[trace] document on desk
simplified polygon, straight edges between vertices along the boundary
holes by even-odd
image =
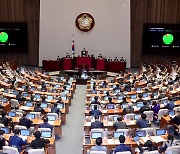
[[[84,126],[91,126],[91,122],[85,122]]]
[[[113,122],[109,121],[111,122],[108,122],[108,126],[113,126]]]
[[[165,140],[165,139],[160,136],[150,136],[151,139],[156,143],[162,142],[167,140]]]
[[[113,139],[109,139],[108,138],[107,143],[110,144],[114,145],[114,140]]]
[[[54,121],[48,121],[49,124],[53,125],[54,123]]]
[[[143,142],[144,144],[147,140],[151,140],[150,139],[149,137],[141,137],[141,139]]]
[[[118,144],[116,145],[120,144],[119,139],[114,139],[114,144]]]
[[[135,121],[131,120],[129,121],[129,125],[135,125],[137,123]]]

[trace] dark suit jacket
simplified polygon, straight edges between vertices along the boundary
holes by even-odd
[[[130,151],[131,153],[131,149],[130,146],[124,144],[120,144],[120,145],[116,147],[114,152],[117,153],[115,152],[119,152]]]
[[[58,110],[60,109],[56,107],[52,107],[51,110],[52,113],[57,113],[59,115],[60,110]]]
[[[116,130],[119,129],[126,129],[127,127],[126,123],[121,121],[118,121],[114,122],[113,126],[114,126]]]
[[[95,100],[91,102],[91,104],[95,104],[100,105],[100,102]]]
[[[19,125],[23,126],[27,126],[25,127],[30,128],[32,122],[27,118],[21,118],[19,121]]]
[[[150,107],[148,106],[142,106],[139,111],[141,113],[143,113],[145,111],[149,111],[150,109]]]
[[[22,138],[15,135],[16,136],[10,136],[9,141],[9,145],[12,146],[16,146],[19,152],[22,151],[22,145],[26,145],[27,144],[27,140],[25,141],[22,140]]]
[[[44,124],[40,124],[39,127],[42,128],[50,128],[52,132],[53,126],[48,123],[42,123]]]
[[[139,119],[141,120],[137,120],[136,124],[140,127],[138,128],[147,128],[148,126],[148,121],[143,119]]]
[[[5,124],[3,125],[7,126],[9,122],[9,119],[6,117],[1,117],[0,119],[0,123]]]
[[[34,112],[41,112],[41,113],[45,112],[43,108],[41,107],[35,106],[34,108]]]
[[[91,110],[90,113],[90,115],[95,116],[97,115],[98,116],[102,115],[102,112],[99,110]]]
[[[91,129],[98,128],[103,128],[104,126],[103,122],[97,121],[93,122],[91,124]]]
[[[44,148],[45,144],[51,143],[50,142],[50,141],[43,138],[37,138],[31,142],[30,147],[32,147],[34,149],[39,149]]]

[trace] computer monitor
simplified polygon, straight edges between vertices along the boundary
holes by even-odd
[[[27,118],[31,119],[35,119],[35,114],[28,113],[26,116]]]
[[[62,109],[64,108],[64,104],[60,103],[58,103],[57,106],[57,108]]]
[[[103,93],[106,94],[107,92],[107,90],[104,90]]]
[[[71,91],[68,90],[63,91],[67,94]]]
[[[139,136],[134,136],[136,137],[133,137],[134,142],[139,141]]]
[[[9,113],[8,111],[8,116],[11,117],[15,117],[16,116],[16,112],[12,111],[10,111]]]
[[[135,132],[135,136],[144,137],[146,136],[146,131],[144,130],[138,130]]]
[[[148,93],[143,93],[143,98],[148,97]]]
[[[18,91],[13,91],[13,94],[16,95],[18,94]]]
[[[124,132],[113,132],[113,137],[115,138],[119,138],[120,135],[123,135],[124,137]]]
[[[52,132],[50,131],[41,131],[41,136],[44,138],[51,138],[52,136]]]
[[[40,95],[39,94],[35,94],[35,98],[38,99],[40,99]]]
[[[92,132],[91,135],[91,139],[95,139],[99,137],[103,138],[102,137],[102,132]]]
[[[67,100],[67,97],[66,96],[62,96],[61,99],[63,100]]]
[[[117,96],[119,97],[116,99],[121,100],[123,99],[123,96]]]
[[[113,121],[117,121],[117,118],[120,116],[115,115],[117,116],[113,116]]]
[[[55,86],[56,88],[60,88],[60,84],[56,84]]]
[[[48,95],[47,98],[49,100],[53,100],[53,96]]]
[[[128,105],[126,104],[122,104],[121,108],[122,106],[122,110],[123,109],[127,108]]]
[[[7,103],[9,101],[5,98],[1,98],[3,99],[1,100],[3,103]]]
[[[143,106],[143,102],[137,102],[137,107],[140,108]]]
[[[91,97],[91,101],[94,101],[95,100],[94,97]]]
[[[48,87],[51,85],[48,83],[44,84]]]
[[[116,90],[113,92],[118,93],[120,92],[120,89],[114,89]]]
[[[165,135],[166,134],[166,130],[164,129],[156,129],[156,135],[158,136]]]
[[[141,91],[141,89],[142,88],[138,87],[137,86],[136,91]]]
[[[72,77],[70,77],[69,80],[74,80],[74,78]]]
[[[107,109],[115,109],[115,105],[113,104],[107,104]]]
[[[21,135],[24,136],[30,136],[30,131],[25,129],[21,129]]]
[[[115,83],[113,86],[112,84],[112,88],[116,88],[116,87]]]
[[[131,99],[136,99],[137,97],[137,95],[131,95]]]
[[[22,89],[26,89],[26,86],[24,85],[23,84]]]
[[[28,95],[28,93],[23,93],[22,95],[23,97],[27,97]]]
[[[165,107],[167,105],[168,101],[168,99],[163,99],[162,101]]]
[[[60,80],[64,80],[64,77],[60,77]]]
[[[9,128],[5,127],[1,127],[0,129],[4,131],[6,133],[4,134],[9,134],[10,132]]]
[[[57,90],[56,89],[52,89],[52,90],[53,93],[57,93]]]
[[[35,87],[31,87],[31,91],[34,91],[36,88]]]
[[[47,108],[48,106],[48,104],[46,103],[41,103],[41,107],[43,108]]]
[[[48,120],[51,121],[55,121],[56,119],[55,115],[47,115]]]
[[[108,100],[108,96],[105,96],[104,99],[106,102]]]
[[[8,93],[9,90],[8,89],[4,89],[4,93]]]
[[[169,115],[172,116],[176,115],[175,114],[175,112],[176,111],[173,110],[169,111]]]
[[[134,120],[138,120],[141,116],[140,114],[135,114],[134,116]]]
[[[26,101],[26,106],[28,107],[32,107],[33,106],[33,102],[29,101]]]
[[[66,85],[66,88],[69,89],[71,88],[71,85]],[[69,83],[69,82],[68,81],[68,83]],[[72,82],[71,81],[71,83],[72,83]]]
[[[155,96],[158,96],[158,92],[153,92],[154,97]]]

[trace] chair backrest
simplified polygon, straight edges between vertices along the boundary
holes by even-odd
[[[166,151],[165,150],[165,154],[179,154],[180,148],[180,146],[171,146],[173,147],[168,147]]]
[[[128,136],[129,130],[130,129],[117,129],[116,132],[123,132],[124,134],[124,136]]]
[[[161,117],[168,114],[168,109],[160,109],[158,113],[158,120],[161,120]]]
[[[17,125],[16,124],[15,129],[27,129],[27,127],[25,126]]]
[[[3,123],[2,125],[0,122],[0,127],[5,127]]]
[[[153,121],[153,111],[145,111],[142,113],[146,114],[147,118],[145,118],[149,121]]]
[[[126,151],[122,152],[116,152],[116,154],[131,154],[131,152],[129,151]]]
[[[44,149],[30,149],[28,152],[28,154],[45,154],[45,153]]]
[[[179,107],[175,107],[173,110],[175,111],[175,115],[179,109],[180,111],[180,106],[177,106]]]
[[[14,99],[11,99],[10,101],[12,109],[13,108],[15,108],[19,106],[19,104],[18,100]]]
[[[7,146],[3,146],[3,153],[12,154],[19,154],[18,150],[16,149],[18,148]]]
[[[101,132],[105,131],[101,128],[94,128],[96,129],[91,129],[91,133],[94,132]]]
[[[108,154],[104,151],[91,151],[90,154]]]
[[[58,120],[58,114],[56,113],[48,113],[47,116],[55,116],[55,120]]]
[[[134,115],[136,114],[132,113],[128,113],[130,114],[126,114],[125,117],[126,120],[133,120],[134,119]]]
[[[154,133],[155,135],[154,128],[150,127],[148,128],[143,128],[141,129],[146,131],[146,136],[152,136]]]
[[[30,114],[35,114],[35,119],[40,119],[41,117],[41,112],[30,112]]]
[[[159,154],[159,151],[157,150],[153,151],[147,151],[143,153],[145,154]]]
[[[16,115],[19,117],[23,117],[23,113],[19,112],[16,112]]]

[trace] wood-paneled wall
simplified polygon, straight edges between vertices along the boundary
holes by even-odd
[[[33,65],[37,66],[39,63],[39,24],[40,4],[40,0],[0,0],[0,22],[27,22],[28,26],[28,53],[27,51],[19,52],[15,51],[11,52],[3,52],[3,54],[0,50],[0,62],[8,60],[12,61],[13,59],[17,64],[24,65]]]
[[[146,23],[163,23],[180,24],[180,0],[131,0],[131,67],[135,67],[139,66],[142,62],[150,63],[148,64],[159,62],[165,63],[167,61],[177,60],[180,64],[180,54],[176,55],[177,54],[152,54],[154,53],[148,54],[142,54],[142,46],[143,28],[143,24]]]

